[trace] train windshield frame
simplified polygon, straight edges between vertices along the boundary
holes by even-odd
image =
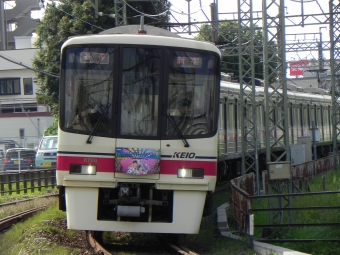
[[[192,138],[213,137],[217,131],[218,104],[219,100],[219,57],[217,53],[200,50],[174,47],[135,45],[97,45],[71,45],[64,48],[62,54],[62,62],[60,86],[60,127],[63,131],[104,137],[143,139],[179,139],[179,137]]]

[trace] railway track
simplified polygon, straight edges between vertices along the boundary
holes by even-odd
[[[59,195],[57,194],[52,194],[48,195],[42,196],[31,198],[19,200],[14,201],[5,203],[0,203],[0,207],[4,207],[13,205],[17,205],[20,204],[34,201],[40,199],[48,198],[52,197],[56,197]]]
[[[11,216],[7,217],[3,219],[0,219],[0,232],[1,232],[10,227],[14,224],[16,223],[24,220],[27,219],[32,216],[38,212],[46,209],[48,207],[46,206],[42,206],[44,207],[35,208],[21,212]]]
[[[180,255],[199,255],[199,254],[182,245],[180,245],[176,242],[174,242],[168,239],[167,240],[165,236],[160,236],[159,238],[162,243],[163,243],[177,254]]]
[[[218,185],[216,185],[215,192],[216,193],[221,191],[230,190],[231,188],[231,184],[229,180],[228,182]]]
[[[165,236],[158,236],[159,240],[163,245],[164,243],[165,248],[169,248],[171,251],[170,255],[171,254],[186,255],[199,255],[199,254],[182,245],[177,244],[177,243],[167,239]],[[110,252],[98,242],[94,236],[94,232],[92,231],[87,231],[87,238],[89,245],[93,248],[95,253],[97,254],[106,255],[112,255],[112,253]]]

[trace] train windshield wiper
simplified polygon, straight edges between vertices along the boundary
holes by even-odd
[[[184,147],[190,147],[188,142],[187,141],[184,137],[183,133],[180,130],[174,119],[174,117],[168,113],[167,112],[167,116],[174,128],[179,137],[181,138],[184,144]]]
[[[104,118],[107,112],[108,112],[109,106],[108,104],[106,108],[103,112],[102,112],[95,125],[93,129],[86,142],[87,144],[91,144],[92,142],[93,136],[96,134],[100,124]]]

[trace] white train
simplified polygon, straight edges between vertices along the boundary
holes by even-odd
[[[332,149],[332,99],[330,93],[322,89],[316,88],[302,88],[298,87],[293,84],[288,84],[287,88],[288,104],[286,105],[288,114],[288,130],[284,130],[289,133],[289,145],[298,144],[298,138],[308,136],[312,137],[312,125],[314,121],[319,140],[316,147],[317,158],[328,156]],[[220,178],[226,177],[228,179],[235,177],[240,174],[241,170],[242,148],[242,144],[240,98],[240,84],[236,82],[232,82],[232,78],[229,75],[223,74],[221,84],[221,92],[219,120],[219,142],[218,149],[219,172],[218,174]],[[260,170],[267,170],[266,145],[265,118],[265,100],[264,87],[260,85],[255,88],[255,102],[257,114],[257,145]],[[282,136],[282,132],[280,129],[272,130],[271,136],[273,141]],[[276,146],[272,150],[280,155],[282,148]],[[279,118],[278,113],[273,112],[272,119]],[[252,128],[252,123],[245,123],[248,129]],[[252,112],[246,112],[251,116]],[[253,150],[249,146],[248,150]],[[291,159],[283,159],[289,161]]]
[[[108,30],[101,34],[69,38],[62,47],[60,90],[60,112],[58,137],[57,174],[57,183],[60,193],[60,209],[66,210],[68,228],[84,230],[165,233],[198,233],[206,199],[215,188],[217,167],[218,119],[220,79],[220,52],[213,44],[181,38],[165,30],[152,27],[126,26]]]
[[[57,184],[59,188],[60,210],[66,210],[68,228],[84,230],[189,234],[199,232],[202,215],[210,212],[211,194],[215,188],[217,178],[230,178],[239,174],[241,169],[242,143],[240,121],[239,98],[240,84],[220,79],[220,52],[213,44],[181,38],[165,30],[146,26],[142,29],[137,26],[125,26],[108,30],[98,35],[72,37],[63,44],[60,86],[60,110],[57,163]],[[320,141],[318,145],[318,157],[325,155],[331,150],[331,100],[330,95],[300,92],[295,89],[288,92],[289,132],[291,144],[297,144],[297,137],[308,135],[313,120],[320,131]],[[265,116],[264,88],[259,85],[256,89],[257,123],[260,169],[266,169],[264,116]],[[277,129],[273,135],[281,135]]]

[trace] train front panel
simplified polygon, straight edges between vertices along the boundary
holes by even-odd
[[[62,52],[61,90],[57,166],[57,182],[60,192],[60,208],[66,210],[68,228],[85,230],[166,233],[198,233],[207,195],[215,190],[217,162],[217,126],[219,87],[219,52],[213,45],[166,37],[110,35],[111,36],[95,36],[72,39],[64,44]]]

